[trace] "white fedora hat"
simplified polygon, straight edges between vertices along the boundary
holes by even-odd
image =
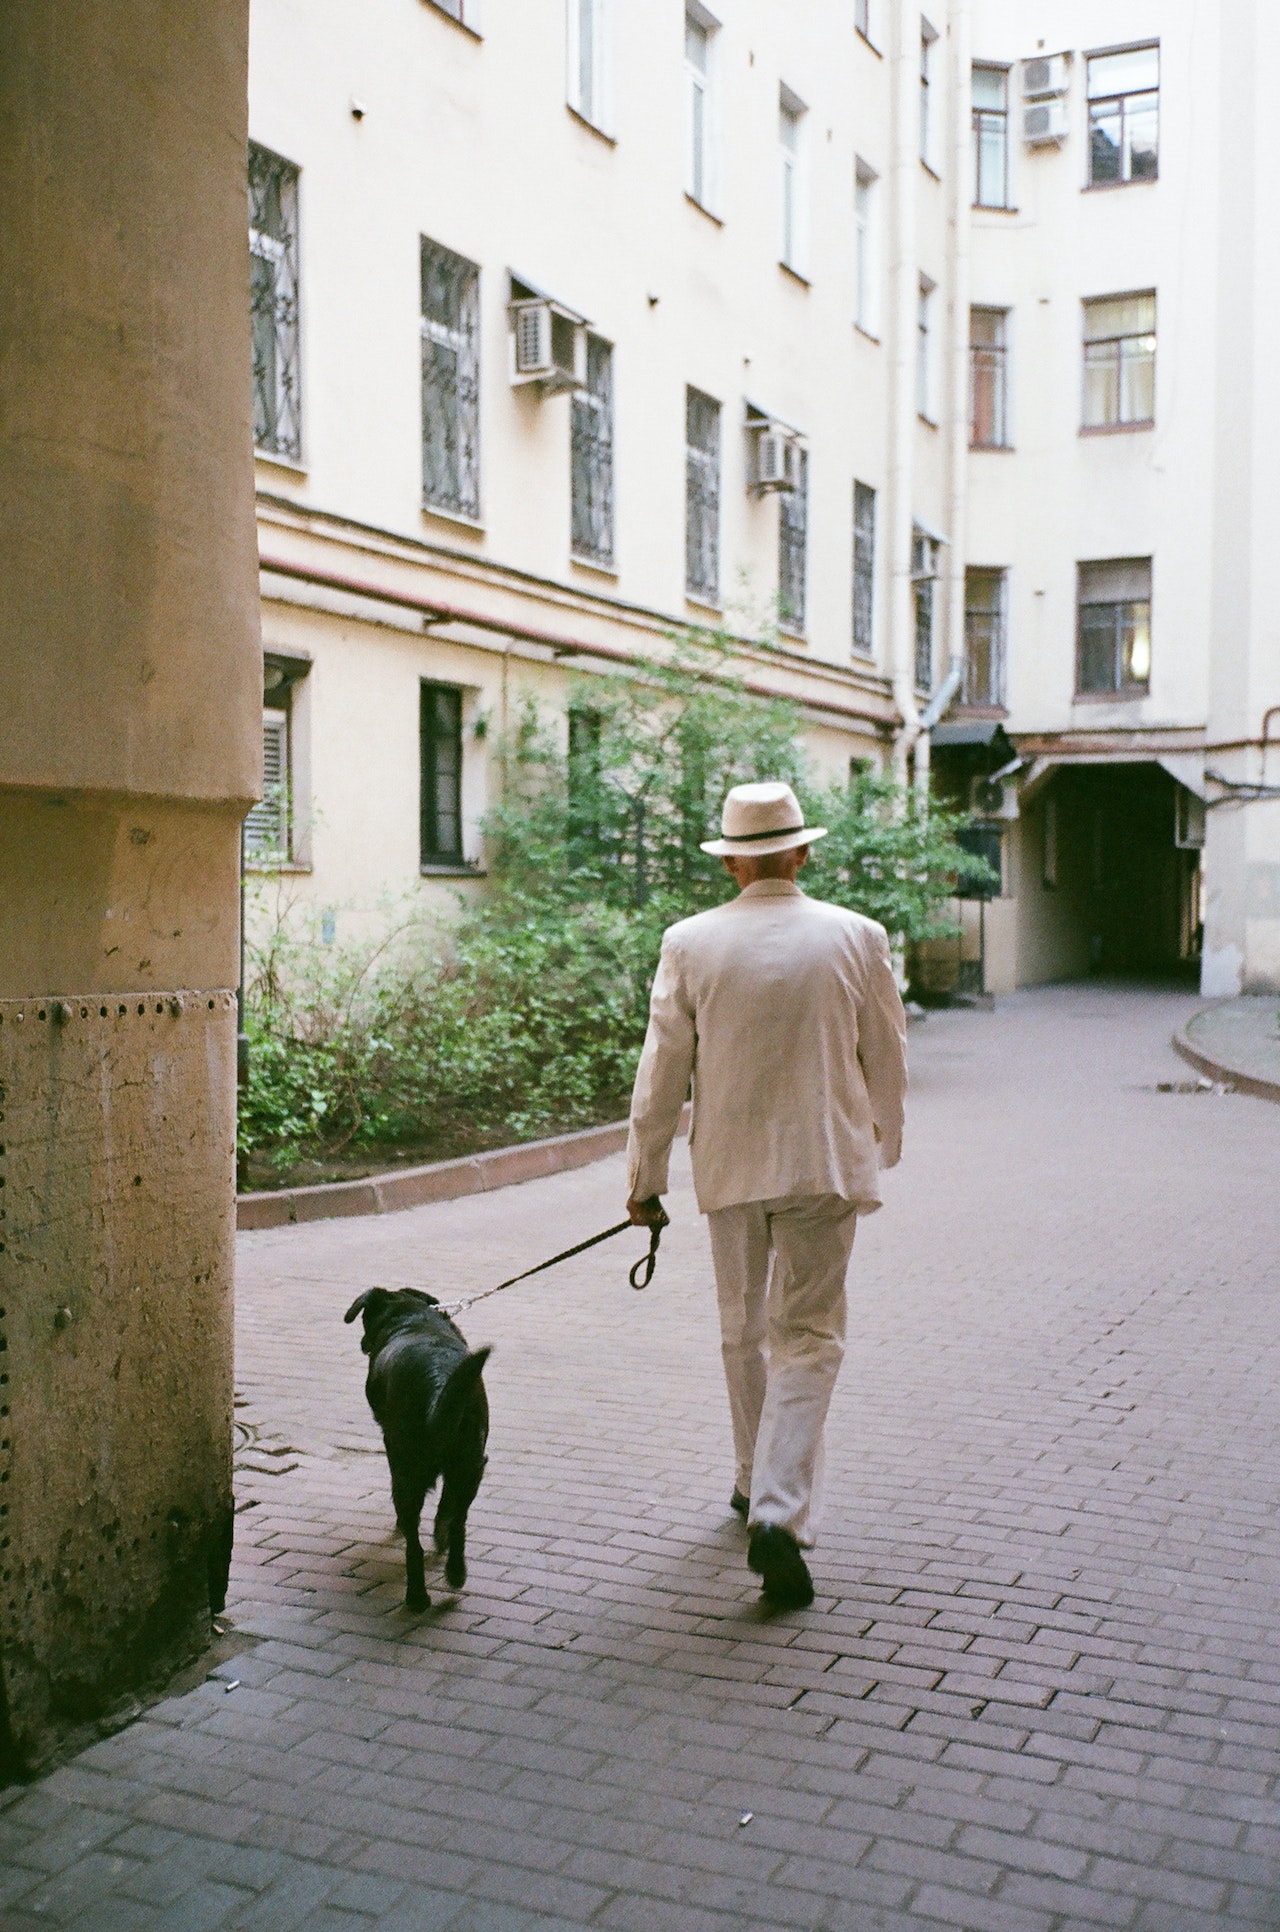
[[[702,843],[702,851],[717,856],[750,856],[784,852],[826,836],[826,827],[806,828],[800,805],[791,787],[780,781],[737,785],[726,795],[722,815],[722,837]]]

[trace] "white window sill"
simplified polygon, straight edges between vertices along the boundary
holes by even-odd
[[[875,346],[881,346],[881,337],[866,326],[855,319],[853,325],[856,333]]]
[[[263,464],[283,471],[298,478],[306,478],[309,473],[308,466],[299,460],[270,451],[255,447],[254,454],[255,462]]]
[[[685,190],[685,199],[687,203],[710,221],[718,228],[722,228],[724,224],[723,218],[704,202],[699,200],[691,191]]]
[[[273,860],[264,855],[245,855],[244,872],[262,876],[271,876],[280,874],[295,875],[310,875],[313,870],[312,862],[297,860]]]
[[[617,139],[583,113],[571,103],[567,102],[565,107],[571,118],[586,130],[612,148],[617,147]]]
[[[780,259],[778,265],[785,275],[807,289],[811,286],[810,278],[792,264]]]
[[[587,557],[571,554],[570,561],[573,568],[583,570],[609,579],[616,582],[620,576],[616,564],[607,564]]]
[[[686,602],[700,610],[704,610],[717,616],[721,616],[724,612],[722,603],[686,589],[685,596]]]
[[[454,527],[482,536],[486,534],[486,526],[483,521],[468,516],[464,513],[452,511],[446,508],[424,503],[422,507],[422,514],[426,517],[444,522]]]
[[[441,861],[420,863],[419,869],[420,877],[437,877],[482,879],[487,877],[487,871],[477,863]]]

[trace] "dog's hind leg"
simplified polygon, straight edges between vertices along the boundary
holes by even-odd
[[[465,1547],[468,1512],[478,1490],[484,1466],[483,1459],[478,1470],[463,1477],[446,1475],[436,1519],[435,1538],[437,1549],[446,1552],[445,1575],[450,1587],[460,1589],[465,1585],[467,1577]]]
[[[406,1607],[416,1612],[430,1608],[430,1599],[425,1586],[424,1559],[419,1530],[420,1519],[427,1486],[419,1476],[392,1472],[392,1493],[397,1522],[405,1537],[406,1573]]]

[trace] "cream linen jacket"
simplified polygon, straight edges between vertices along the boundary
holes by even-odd
[[[879,1171],[900,1159],[906,1077],[906,1027],[884,927],[856,913],[809,897],[790,881],[757,880],[726,904],[677,923],[666,931],[651,996],[650,1017],[632,1101],[628,1150],[630,1196],[639,1200],[667,1191],[669,1150],[692,1080],[693,1112],[690,1134],[695,1191],[701,1212],[787,1195],[837,1194],[865,1213],[881,1205]]]

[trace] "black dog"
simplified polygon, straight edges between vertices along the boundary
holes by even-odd
[[[412,1289],[390,1290],[376,1287],[359,1296],[344,1315],[347,1324],[363,1313],[363,1350],[370,1358],[365,1394],[384,1435],[396,1518],[406,1540],[407,1608],[428,1609],[419,1523],[425,1496],[439,1478],[443,1481],[433,1529],[436,1550],[447,1553],[445,1572],[449,1585],[460,1589],[466,1582],[465,1541],[467,1514],[484,1474],[489,1411],[481,1374],[491,1349],[469,1352],[463,1336],[432,1295]]]

